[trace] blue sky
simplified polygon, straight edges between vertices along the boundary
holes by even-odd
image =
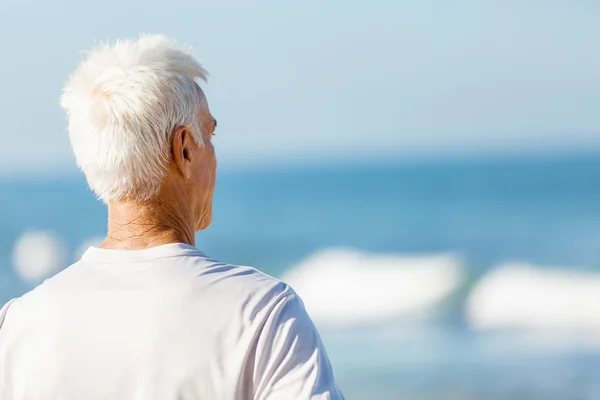
[[[365,161],[472,154],[506,154],[600,148],[600,3],[591,0],[413,1],[376,0],[367,2],[306,0],[301,2],[222,0],[118,1],[86,2],[78,0],[37,1],[3,0],[0,14],[0,114],[3,124],[0,152],[0,175],[19,173],[67,173],[74,170],[66,132],[66,123],[57,102],[61,87],[85,49],[102,40],[136,36],[141,32],[164,33],[190,44],[212,75],[205,89],[220,127],[215,142],[222,167],[261,164]]]

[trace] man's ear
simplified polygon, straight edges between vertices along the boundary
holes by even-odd
[[[172,157],[177,168],[184,177],[188,180],[192,175],[192,153],[193,149],[192,142],[193,139],[189,128],[183,126],[176,128],[172,136],[172,141],[171,145],[172,151]]]

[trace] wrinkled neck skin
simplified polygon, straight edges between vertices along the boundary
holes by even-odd
[[[157,198],[143,202],[126,200],[108,203],[108,233],[106,238],[99,247],[109,249],[136,250],[145,249],[171,243],[183,243],[195,246],[194,211],[185,193],[179,193],[175,191],[168,195],[162,193]]]

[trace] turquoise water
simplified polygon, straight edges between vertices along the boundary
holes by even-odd
[[[395,398],[451,399],[587,399],[600,398],[600,351],[575,344],[534,351],[495,333],[475,332],[464,318],[464,301],[474,284],[502,263],[515,260],[567,272],[574,269],[600,272],[600,157],[583,156],[526,160],[501,160],[315,168],[308,170],[232,171],[219,173],[212,227],[197,235],[197,246],[212,256],[231,263],[251,265],[279,277],[316,251],[343,246],[373,253],[423,254],[460,253],[467,275],[465,283],[426,321],[389,320],[376,324],[322,327],[322,332],[341,383],[350,399]],[[106,209],[87,189],[81,177],[41,182],[4,180],[0,185],[0,303],[26,291],[33,285],[20,280],[12,268],[12,249],[18,237],[30,229],[52,230],[66,245],[70,259],[84,240],[105,233]]]

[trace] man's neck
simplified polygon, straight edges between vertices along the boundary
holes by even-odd
[[[110,249],[122,249],[127,250],[144,249],[170,243],[183,243],[195,245],[194,229],[190,226],[191,216],[178,215],[173,207],[169,207],[166,203],[155,200],[141,203],[130,201],[116,202],[108,205],[108,235],[100,247]]]

